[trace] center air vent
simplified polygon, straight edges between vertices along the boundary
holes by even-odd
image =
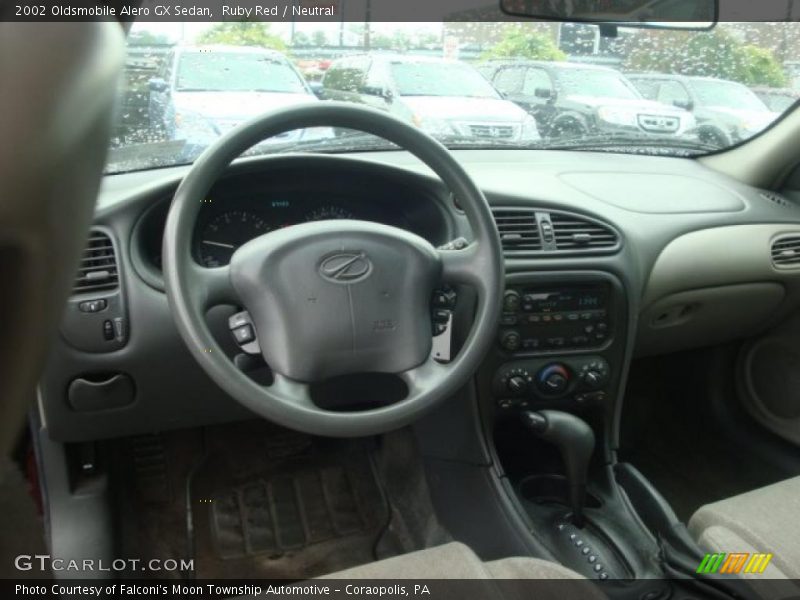
[[[775,266],[781,268],[800,268],[800,234],[783,236],[778,238],[772,243],[771,251],[772,261]]]
[[[525,252],[536,252],[542,250],[541,238],[535,210],[527,209],[492,209],[503,248],[506,253]]]
[[[614,252],[619,248],[620,240],[616,232],[609,226],[588,217],[559,211],[544,211],[533,208],[529,209],[513,208],[492,208],[505,255],[510,258],[520,258],[528,256],[548,256],[582,254],[587,255]]]
[[[603,225],[572,214],[560,213],[552,213],[550,217],[553,229],[556,250],[608,249],[617,247],[618,242],[617,235],[609,228]]]
[[[73,287],[73,293],[114,289],[118,284],[118,272],[114,249],[112,242],[108,235],[102,232],[93,230],[90,234],[87,246],[83,253]]]

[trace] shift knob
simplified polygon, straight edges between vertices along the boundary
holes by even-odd
[[[578,527],[583,527],[584,523],[583,510],[584,506],[589,463],[594,449],[595,439],[593,431],[585,421],[569,413],[552,410],[528,411],[522,413],[523,421],[538,437],[557,446],[564,462],[569,489],[569,500],[573,512],[572,521]]]

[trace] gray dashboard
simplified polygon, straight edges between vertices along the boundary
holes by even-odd
[[[573,272],[603,272],[620,280],[628,305],[626,362],[636,355],[653,354],[716,343],[752,334],[777,322],[800,305],[800,269],[774,267],[770,247],[777,236],[800,235],[800,203],[746,186],[688,159],[580,152],[493,150],[466,150],[453,153],[484,191],[491,205],[571,212],[605,223],[619,233],[621,244],[613,253],[506,258],[507,273],[563,274]],[[191,358],[173,324],[158,267],[159,223],[163,223],[170,196],[188,170],[187,166],[106,176],[97,203],[94,226],[113,240],[124,332],[108,352],[72,343],[73,329],[89,326],[91,316],[67,317],[40,384],[40,409],[52,438],[65,441],[99,439],[240,419],[250,414],[219,390]],[[470,231],[455,200],[420,162],[402,151],[339,155],[287,155],[241,160],[233,166],[221,192],[210,197],[245,203],[238,210],[259,210],[251,191],[256,190],[278,209],[290,204],[295,219],[335,216],[331,206],[358,213],[356,217],[380,220],[412,230],[438,245]],[[87,394],[111,380],[130,401],[99,409],[93,404],[76,406],[69,396],[77,379]],[[218,307],[208,316],[222,346],[236,352],[224,323],[234,308]],[[89,297],[83,292],[72,299],[68,312]],[[214,221],[216,207],[209,207],[208,221]]]

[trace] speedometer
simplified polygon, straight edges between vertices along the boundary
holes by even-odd
[[[334,205],[321,205],[307,213],[305,217],[305,221],[310,222],[323,220],[346,219],[350,219],[354,218],[353,212],[343,207]]]
[[[208,221],[199,233],[197,241],[197,255],[201,263],[208,267],[217,267],[229,264],[233,253],[242,245],[255,238],[270,231],[268,223],[256,214],[245,210],[234,210],[220,214]]]

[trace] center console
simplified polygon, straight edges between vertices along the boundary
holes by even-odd
[[[598,580],[621,580],[654,572],[655,566],[621,524],[629,522],[628,510],[610,473],[624,378],[628,336],[628,299],[621,281],[611,273],[596,271],[570,271],[566,272],[509,273],[507,277],[495,347],[478,376],[479,394],[485,432],[496,458],[495,465],[502,485],[535,535],[559,561],[587,577]],[[581,439],[589,445],[580,453]],[[584,457],[579,461],[572,460],[579,454]]]

